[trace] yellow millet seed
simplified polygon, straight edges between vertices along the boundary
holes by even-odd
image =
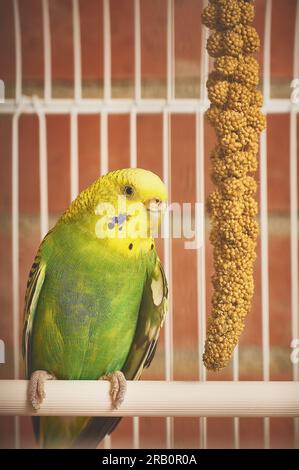
[[[207,49],[210,56],[215,58],[219,56],[223,53],[223,40],[222,33],[216,31],[210,35],[207,41]]]
[[[247,111],[251,105],[252,101],[252,91],[245,86],[240,83],[230,83],[228,94],[227,104],[229,108],[238,111]]]
[[[212,178],[217,187],[207,199],[207,206],[211,219],[210,240],[213,246],[214,272],[212,279],[214,290],[212,297],[212,310],[208,325],[207,336],[203,358],[205,366],[212,370],[219,370],[228,364],[239,337],[243,330],[246,316],[249,311],[254,290],[253,271],[259,226],[257,220],[258,207],[255,197],[257,189],[257,183],[251,175],[257,170],[258,164],[257,156],[260,131],[265,128],[265,118],[260,109],[263,103],[262,94],[256,89],[259,79],[259,66],[255,58],[250,55],[259,48],[259,38],[255,29],[250,25],[254,18],[254,8],[251,1],[243,0],[210,0],[210,4],[203,14],[203,22],[215,30],[208,40],[207,49],[211,56],[215,58],[214,69],[209,75],[207,86],[211,106],[205,115],[215,129],[218,142],[211,155],[212,167]]]
[[[247,173],[256,172],[258,165],[257,156],[251,152],[240,151],[232,154],[227,154],[225,158],[219,157],[217,153],[212,153],[211,158],[213,167],[212,168],[212,173],[213,179],[216,183],[216,184],[230,177],[240,178],[244,177]]]
[[[248,126],[249,125],[256,130],[260,132],[261,131],[266,128],[266,122],[265,115],[261,112],[259,107],[257,106],[253,106],[247,111],[246,116]]]
[[[218,12],[219,24],[224,28],[228,28],[232,27],[240,22],[241,16],[241,11],[242,11],[240,3],[238,0],[219,0],[218,4]]]
[[[251,3],[245,0],[244,0],[240,2],[241,14],[241,24],[249,24],[253,22],[255,13],[254,5]]]
[[[205,7],[202,13],[202,23],[207,27],[210,29],[215,29],[217,21],[217,9],[216,5],[210,3],[207,7]]]
[[[215,121],[215,127],[216,131],[219,135],[224,134],[228,132],[236,131],[247,126],[247,120],[245,116],[242,112],[231,110],[224,110],[219,113]]]
[[[260,46],[260,40],[257,32],[255,28],[247,25],[248,26],[242,26],[240,29],[243,40],[244,46],[243,50],[244,54],[250,54],[256,52]]]
[[[218,105],[224,105],[227,101],[228,97],[228,93],[230,85],[228,81],[224,80],[214,80],[207,84],[208,91],[208,95],[209,99],[213,104]]]
[[[232,76],[237,81],[252,87],[257,85],[259,81],[259,66],[257,60],[250,56],[241,56],[239,58],[237,66]]]
[[[233,75],[236,70],[238,66],[238,58],[227,55],[223,55],[223,56],[217,58],[214,63],[214,67],[215,71],[227,77]]]
[[[221,108],[214,105],[211,105],[209,109],[207,110],[206,115],[207,118],[211,125],[214,126],[216,122],[221,111]]]
[[[245,151],[250,152],[256,155],[257,155],[259,147],[259,135],[255,133],[252,136],[252,140],[249,142],[247,144],[244,149]]]
[[[250,105],[252,106],[256,106],[260,108],[263,106],[263,97],[262,93],[258,90],[252,90],[251,92]]]
[[[241,150],[242,148],[242,142],[241,142],[239,134],[236,132],[231,131],[219,136],[219,141],[223,148],[228,151],[231,152],[236,152]]]
[[[244,41],[242,36],[239,32],[232,30],[233,31],[228,31],[223,34],[223,50],[227,55],[236,56],[237,58],[242,51],[244,47]]]

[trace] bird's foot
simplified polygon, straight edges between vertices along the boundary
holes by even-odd
[[[44,390],[45,381],[50,380],[56,380],[55,376],[43,370],[38,370],[33,372],[30,378],[28,393],[29,400],[31,404],[35,411],[38,411],[45,397],[45,388]]]
[[[112,405],[114,409],[118,409],[122,403],[124,399],[127,387],[126,379],[125,378],[124,374],[120,371],[115,371],[107,374],[99,378],[99,380],[107,380],[110,382],[111,386],[110,393],[112,400]]]

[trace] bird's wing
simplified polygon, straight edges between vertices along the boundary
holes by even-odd
[[[149,366],[154,356],[160,331],[164,321],[167,310],[168,287],[164,271],[159,259],[158,258],[153,273],[146,282],[140,307],[137,326],[133,342],[127,358],[122,370],[127,380],[138,380],[144,368]],[[120,422],[121,418],[100,417],[91,419],[74,444],[74,447],[93,448],[104,438],[106,434],[110,434]]]
[[[154,356],[160,331],[164,321],[167,310],[167,304],[168,290],[167,283],[163,268],[158,258],[152,275],[147,281],[145,286],[140,308],[136,331],[132,345],[124,366],[122,370],[125,376],[129,380],[138,380],[144,368],[149,366]]]
[[[44,282],[46,270],[46,265],[42,258],[39,250],[37,254],[31,269],[28,280],[25,298],[24,317],[24,322],[22,342],[22,351],[26,366],[26,376],[28,377],[31,371],[30,360],[30,347],[32,331],[35,313],[40,293]]]

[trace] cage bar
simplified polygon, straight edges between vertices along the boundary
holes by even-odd
[[[198,373],[200,381],[205,382],[206,380],[206,371],[202,359],[204,351],[204,346],[206,330],[206,288],[205,265],[205,226],[204,217],[202,217],[202,222],[203,226],[201,228],[203,240],[202,246],[197,248],[197,318],[199,331],[198,332],[198,365],[199,369]],[[205,195],[204,194],[204,116],[202,112],[196,114],[196,201],[204,204]],[[207,419],[204,417],[200,417],[199,427],[200,429],[200,448],[206,449],[207,445]]]
[[[135,110],[132,110],[130,114],[130,167],[137,167],[137,118]],[[133,448],[137,450],[140,446],[140,440],[139,421],[139,417],[133,417]],[[136,82],[135,85],[136,87]]]
[[[141,114],[153,114],[162,113],[166,107],[169,113],[195,114],[197,112],[206,110],[209,104],[195,99],[178,99],[168,102],[162,99],[142,99],[138,104],[138,112]],[[93,99],[82,99],[80,102],[80,114],[97,114],[104,111],[110,114],[128,114],[131,110],[136,108],[136,104],[135,100],[123,99],[115,99],[108,101]],[[70,114],[76,102],[71,99],[53,99],[49,102],[41,100],[40,104],[46,114]],[[263,106],[262,111],[267,114],[289,114],[291,110],[299,112],[299,103],[292,105],[289,99],[271,99]],[[22,97],[22,113],[29,114],[35,113],[33,99],[29,97]],[[15,100],[7,99],[5,103],[0,106],[0,114],[13,114],[16,108],[16,104]]]
[[[175,63],[174,42],[174,0],[167,0],[167,101],[169,102],[175,98]]]
[[[81,48],[80,25],[80,17],[79,4],[79,0],[72,0],[73,24],[73,43],[74,65],[74,96],[76,102],[80,101],[82,96],[82,82],[81,59]]]
[[[298,285],[298,199],[297,159],[298,146],[297,139],[297,112],[294,108],[294,103],[292,103],[293,107],[290,114],[290,212],[291,234],[291,305],[292,315],[291,319],[292,339],[299,339],[299,310],[298,306],[299,302]],[[294,79],[299,78],[299,1],[297,0],[296,7],[295,29],[294,46],[293,75]],[[299,449],[299,421],[297,417],[294,420],[294,447]],[[299,364],[293,363],[293,381],[299,381]]]
[[[20,333],[19,314],[19,307],[20,303],[19,298],[19,220],[19,141],[18,137],[19,129],[19,122],[20,110],[17,110],[14,115],[12,121],[12,313],[13,335],[13,358],[14,378],[15,380],[19,379],[19,366],[20,354],[19,337]],[[19,418],[16,416],[14,420],[14,432],[15,448],[20,448],[20,431]]]
[[[15,107],[12,122],[12,295],[13,335],[13,348],[14,378],[19,379],[19,360],[20,356],[19,337],[20,330],[19,319],[19,227],[19,180],[18,176],[19,168],[18,128],[21,109],[19,105],[22,95],[22,60],[21,37],[20,14],[18,0],[13,0],[14,28],[15,52]],[[14,443],[17,450],[20,446],[20,424],[18,416],[14,417]]]
[[[102,111],[100,115],[100,171],[101,175],[107,174],[109,165],[108,164],[108,117],[106,112]]]
[[[46,118],[43,112],[39,106],[39,100],[36,96],[35,106],[38,119],[39,135],[39,179],[40,207],[40,235],[41,241],[47,233],[49,229],[48,199],[48,186],[47,163],[47,146],[46,123]]]
[[[203,103],[201,110],[196,113],[196,201],[205,204],[205,185],[204,176],[205,172],[204,125],[204,112],[208,105],[208,101],[206,83],[208,75],[209,61],[209,57],[206,48],[206,43],[208,36],[208,29],[202,25],[201,34],[201,58],[200,81],[200,102]],[[205,261],[205,217],[202,217],[202,230],[203,244],[197,251],[197,304],[198,332],[198,368],[199,380],[205,382],[206,380],[206,370],[203,363],[202,357],[203,357],[206,332],[206,278],[205,274],[206,270]],[[207,448],[207,417],[200,417],[199,422],[200,440],[199,444],[202,449]],[[203,9],[207,4],[207,0],[203,0]]]
[[[103,54],[104,60],[103,58],[104,64],[104,101],[108,102],[111,98],[111,42],[110,19],[110,4],[109,0],[103,0]]]
[[[70,159],[71,157],[70,166],[70,180],[71,192],[70,196],[72,202],[77,196],[79,191],[79,174],[78,151],[78,116],[77,112],[73,109],[70,116]]]
[[[15,102],[18,103],[22,96],[22,58],[21,37],[20,14],[18,0],[13,0],[14,25],[14,29],[15,51]]]
[[[262,298],[262,339],[263,361],[263,381],[269,381],[270,377],[270,349],[269,326],[269,273],[268,250],[268,228],[267,177],[267,130],[262,132],[260,140],[260,218],[261,240],[261,276]],[[264,78],[263,85],[263,91],[265,103],[270,100],[270,62],[271,40],[271,24],[272,0],[267,0],[265,14],[264,39],[264,44],[263,59],[264,67],[263,74]],[[270,448],[270,425],[269,418],[264,418],[264,448]]]
[[[135,70],[134,72],[135,76],[134,91],[134,95],[136,103],[140,102],[141,96],[141,38],[141,28],[140,5],[140,0],[134,0],[134,52]]]
[[[42,6],[43,28],[43,43],[44,65],[44,98],[45,102],[51,100],[52,92],[52,83],[51,60],[51,43],[50,24],[49,9],[49,5],[48,0],[42,0]]]
[[[173,381],[173,335],[172,312],[172,297],[171,293],[172,277],[171,243],[170,240],[170,215],[168,211],[164,216],[163,225],[164,233],[168,235],[163,238],[164,258],[164,268],[166,276],[168,280],[169,290],[169,310],[166,317],[164,329],[165,343],[165,377],[166,381]],[[171,118],[167,111],[164,109],[163,118],[163,179],[169,191],[169,201],[171,201],[171,147],[170,143],[171,123]],[[166,440],[167,448],[172,448],[174,439],[173,432],[173,421],[170,417],[166,417]]]

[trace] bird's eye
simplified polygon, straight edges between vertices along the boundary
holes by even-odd
[[[127,196],[132,196],[134,193],[134,188],[131,186],[125,186],[124,189],[124,194]]]

